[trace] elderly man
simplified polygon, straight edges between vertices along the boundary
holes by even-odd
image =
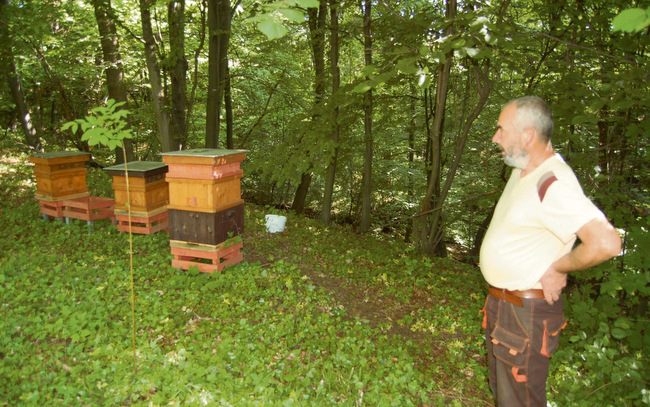
[[[550,356],[557,348],[560,332],[565,324],[561,292],[566,285],[568,273],[594,266],[615,256],[621,251],[621,241],[619,235],[603,214],[584,194],[576,176],[560,155],[554,152],[551,143],[553,120],[550,110],[541,98],[529,96],[510,101],[502,110],[497,123],[497,129],[492,141],[501,148],[505,163],[514,168],[497,205],[480,251],[480,268],[488,284],[489,294],[485,304],[484,324],[487,345],[491,389],[499,407],[528,406],[546,407],[546,385]],[[577,236],[581,243],[574,247]]]

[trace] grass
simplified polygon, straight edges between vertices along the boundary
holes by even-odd
[[[262,405],[493,406],[487,389],[484,345],[478,312],[483,307],[484,289],[479,270],[448,259],[435,260],[417,255],[404,243],[379,235],[359,235],[344,227],[323,228],[318,221],[288,214],[287,228],[283,233],[266,234],[263,217],[271,209],[245,204],[244,262],[212,274],[172,269],[168,234],[134,235],[137,363],[132,362],[128,237],[106,221],[98,221],[90,235],[84,222],[68,224],[42,219],[34,196],[35,180],[25,157],[5,158],[0,163],[0,329],[0,405]],[[88,183],[94,196],[110,196],[110,179],[100,170],[90,169]]]

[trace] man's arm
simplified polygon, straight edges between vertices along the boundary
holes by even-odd
[[[581,242],[570,252],[553,263],[545,273],[540,280],[542,285],[546,301],[550,304],[559,299],[562,290],[566,285],[567,273],[588,268],[608,260],[621,253],[621,239],[614,227],[603,217],[593,219],[578,230],[577,235]]]

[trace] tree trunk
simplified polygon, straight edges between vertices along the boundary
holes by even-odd
[[[218,146],[220,127],[220,116],[224,92],[226,73],[226,69],[228,62],[228,50],[230,35],[230,25],[231,21],[230,6],[230,0],[208,0],[209,63],[208,74],[209,72],[206,120],[206,139],[205,144],[206,148],[217,148]]]
[[[431,166],[428,178],[428,188],[422,204],[422,213],[440,206],[441,149],[444,126],[444,120],[451,67],[453,56],[453,50],[446,55],[445,62],[439,67],[433,116],[433,123],[430,136],[430,152]],[[428,255],[438,257],[446,257],[446,249],[444,245],[444,228],[442,224],[442,215],[441,210],[436,210],[425,216],[418,217],[418,233],[416,244],[419,250]],[[447,19],[453,19],[456,15],[456,0],[447,0]],[[445,34],[453,35],[453,27],[449,26]]]
[[[189,133],[191,126],[190,120],[192,116],[196,91],[199,83],[199,60],[203,52],[206,34],[206,24],[207,0],[202,0],[196,4],[198,8],[199,6],[201,27],[198,34],[199,44],[194,53],[193,62],[193,74],[190,95],[187,104],[187,108],[185,126],[186,132]],[[186,141],[185,139],[180,149],[183,149],[186,145]]]
[[[0,0],[0,36],[2,51],[0,54],[0,66],[5,67],[7,75],[8,84],[11,91],[12,98],[16,106],[17,113],[26,137],[27,144],[30,149],[36,152],[42,152],[43,148],[38,131],[33,125],[30,114],[21,85],[21,81],[14,62],[14,57],[12,47],[8,33],[7,22],[3,7],[9,4],[9,0]]]
[[[185,0],[173,0],[168,3],[168,16],[170,36],[170,49],[171,77],[171,137],[173,141],[172,150],[178,150],[184,145],[187,138],[187,130],[185,125],[187,104],[186,77],[187,73],[187,61],[185,55],[184,39],[185,23],[184,15],[185,9]]]
[[[338,123],[339,107],[335,106],[333,114],[333,126],[331,138],[333,151],[333,156],[326,170],[325,191],[324,190],[322,213],[322,221],[325,226],[329,226],[331,211],[333,192],[335,181],[336,167],[338,152],[339,133],[340,129]],[[338,31],[338,0],[330,0],[330,15],[331,23],[330,27],[331,55],[330,59],[332,80],[332,100],[335,100],[334,96],[338,93],[340,85],[339,52]]]
[[[315,98],[314,102],[317,107],[324,101],[325,91],[325,29],[327,10],[327,2],[321,1],[318,9],[312,8],[308,8],[308,22],[310,34],[310,44],[312,49],[315,77],[314,88]],[[308,191],[310,187],[312,176],[312,163],[301,176],[301,181],[296,191],[292,205],[292,210],[299,214],[303,212]]]
[[[233,111],[231,89],[231,83],[230,70],[228,66],[226,68],[226,82],[224,90],[224,99],[226,115],[226,147],[229,149],[234,149],[233,130]]]
[[[94,9],[99,31],[105,66],[109,98],[113,99],[117,102],[126,102],[122,109],[128,109],[127,104],[127,94],[124,81],[123,66],[119,48],[119,40],[116,29],[114,14],[109,0],[93,0]],[[133,161],[134,157],[132,143],[130,139],[124,139],[126,158],[127,161]],[[124,157],[121,147],[116,150],[116,164],[123,163]]]
[[[168,111],[161,79],[160,69],[156,52],[156,47],[151,22],[151,12],[150,14],[151,1],[147,0],[140,0],[140,6],[146,62],[150,81],[152,101],[158,127],[161,144],[161,148],[163,152],[174,151],[174,142],[170,128],[171,123],[171,119]]]
[[[367,232],[370,227],[371,197],[372,191],[372,171],[373,149],[372,118],[373,100],[372,89],[364,94],[364,137],[365,145],[364,164],[362,194],[362,208],[361,221],[359,231],[363,233]],[[372,65],[371,12],[372,0],[365,0],[365,5],[363,15],[364,48],[365,66]]]
[[[17,71],[13,60],[2,64],[7,67],[7,79],[20,121],[26,137],[26,141],[29,149],[35,152],[43,152],[43,148],[40,136],[37,131],[32,122],[29,109],[27,106],[24,95],[22,90],[20,78]],[[5,55],[6,59],[13,58],[9,55]]]

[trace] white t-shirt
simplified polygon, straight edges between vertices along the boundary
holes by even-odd
[[[480,267],[484,277],[490,285],[511,290],[524,290],[541,287],[539,279],[554,261],[571,251],[576,239],[576,232],[589,221],[604,215],[585,195],[574,173],[558,153],[545,161],[531,173],[521,178],[521,169],[514,169],[498,203],[480,251]],[[538,183],[552,174],[558,179],[550,185],[542,202],[538,194]]]

